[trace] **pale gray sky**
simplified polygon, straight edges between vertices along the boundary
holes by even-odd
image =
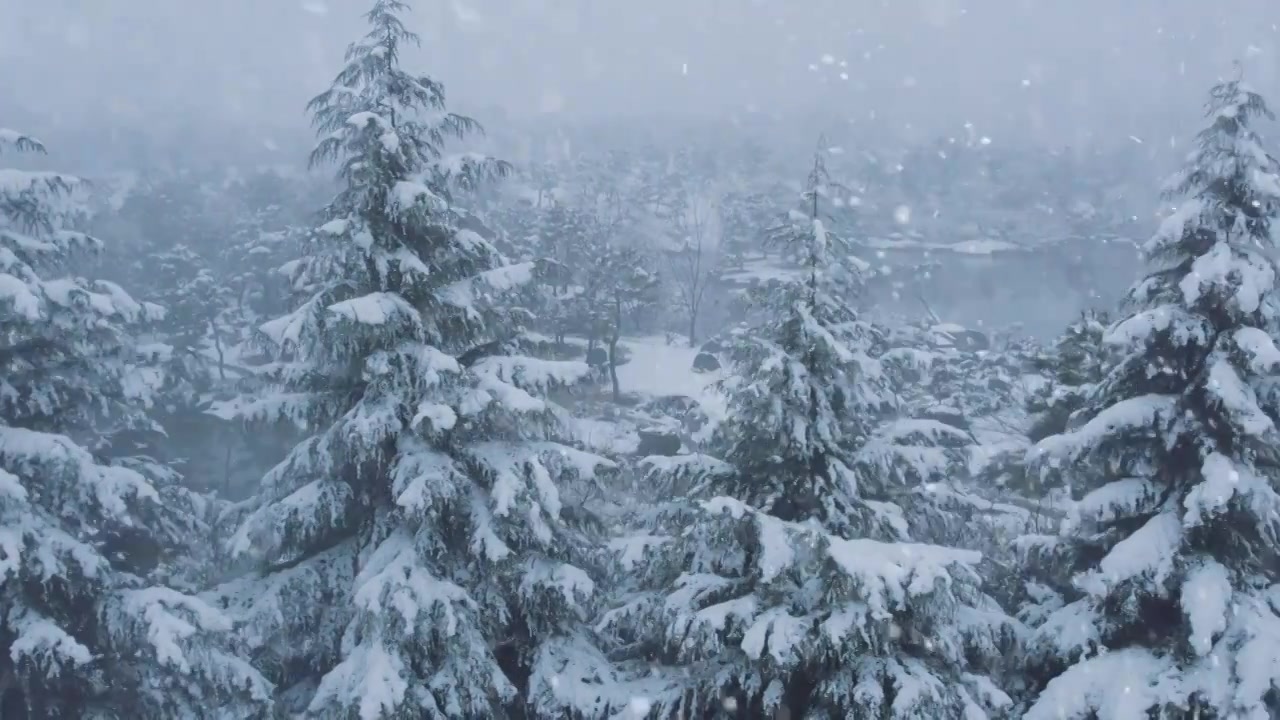
[[[562,113],[580,117],[652,113],[721,117],[750,109],[783,113],[811,108],[884,127],[937,134],[971,122],[993,136],[1014,134],[1067,144],[1087,132],[1115,137],[1167,132],[1152,125],[1168,118],[1177,128],[1194,119],[1208,83],[1237,57],[1248,62],[1250,80],[1280,104],[1280,2],[1273,0],[601,0],[415,0],[410,25],[424,35],[424,48],[414,63],[447,83],[454,108],[485,118],[484,109],[499,105],[515,116]],[[304,102],[325,86],[340,63],[343,46],[363,30],[359,17],[368,0],[0,0],[0,125],[8,106],[58,114],[63,124],[152,124],[158,131],[188,124],[305,130]]]

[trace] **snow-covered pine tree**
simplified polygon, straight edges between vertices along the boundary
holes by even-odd
[[[581,514],[566,492],[609,462],[557,443],[563,411],[537,395],[588,376],[586,365],[498,355],[524,318],[486,301],[531,276],[531,264],[503,266],[495,248],[472,231],[458,229],[455,184],[460,176],[469,188],[506,166],[472,154],[462,164],[442,157],[444,140],[479,129],[471,119],[446,112],[442,87],[429,77],[412,75],[400,67],[401,49],[416,40],[398,17],[408,8],[396,0],[377,0],[366,16],[371,29],[351,47],[333,86],[310,103],[321,138],[312,161],[339,160],[341,189],[328,208],[312,250],[295,268],[295,286],[309,288],[309,297],[295,312],[263,326],[281,347],[281,392],[245,409],[249,417],[293,419],[312,433],[263,479],[261,495],[250,504],[233,544],[242,552],[255,551],[268,563],[261,572],[221,587],[219,593],[249,623],[245,638],[261,666],[288,688],[288,703],[310,718],[469,718],[602,716],[597,675],[608,668],[579,623],[589,615],[593,594],[590,540],[577,521]]]
[[[269,318],[276,317],[290,309],[292,292],[287,282],[291,265],[286,264],[296,260],[300,243],[307,233],[305,228],[288,224],[289,218],[274,218],[277,213],[264,211],[235,223],[229,240],[218,257],[219,274],[226,277],[226,285],[233,293],[233,315],[242,324],[252,328]]]
[[[789,211],[787,222],[771,231],[770,242],[801,263],[800,279],[777,290],[758,294],[758,304],[766,308],[771,322],[756,331],[739,334],[729,355],[736,374],[726,384],[736,407],[723,430],[727,451],[748,485],[729,493],[751,505],[791,521],[814,517],[831,532],[845,533],[854,527],[865,533],[869,516],[854,520],[859,484],[850,470],[851,450],[861,447],[891,406],[886,376],[868,352],[877,339],[877,329],[860,319],[850,303],[860,290],[859,264],[849,264],[844,240],[828,229],[822,204],[831,184],[822,150],[815,154],[799,209]],[[780,431],[783,445],[760,443],[760,432]],[[768,470],[772,463],[798,466],[777,473]]]
[[[724,224],[721,240],[726,261],[726,269],[740,270],[744,268],[747,257],[762,250],[762,230],[777,210],[771,207],[768,196],[761,192],[735,191],[727,194],[724,200]]]
[[[1071,323],[1050,348],[1023,347],[1015,354],[1025,357],[1029,379],[1019,384],[1024,391],[1022,413],[1007,412],[1012,416],[1004,425],[1022,430],[985,452],[974,468],[982,486],[1006,495],[1045,513],[1032,521],[1040,528],[1024,528],[1023,533],[1038,532],[1058,520],[1056,507],[1067,498],[1061,473],[1045,472],[1048,468],[1038,468],[1035,473],[1028,473],[1027,450],[1039,440],[1067,431],[1079,410],[1083,408],[1095,386],[1103,379],[1114,361],[1116,353],[1103,339],[1110,321],[1107,313],[1091,310],[1082,313],[1079,319]]]
[[[594,299],[588,311],[592,323],[602,331],[607,353],[607,369],[614,402],[621,402],[621,389],[616,369],[620,366],[619,345],[627,321],[635,318],[637,311],[654,304],[657,298],[658,278],[647,266],[644,255],[635,248],[618,244],[616,239],[607,237],[595,241],[591,256],[591,272],[594,276],[590,281],[595,288]]]
[[[1084,405],[1090,391],[1106,374],[1113,354],[1103,340],[1106,328],[1110,325],[1108,314],[1096,311],[1083,312],[1079,319],[1070,324],[1049,352],[1032,359],[1033,368],[1046,376],[1048,381],[1028,398],[1027,410],[1037,416],[1029,435],[1033,442],[1065,431],[1072,415]]]
[[[1125,354],[1091,394],[1079,418],[1067,432],[1041,440],[1035,452],[1037,465],[1062,468],[1080,496],[1063,538],[1029,538],[1026,545],[1043,551],[1049,565],[1075,571],[1060,596],[1041,592],[1048,611],[1029,648],[1029,661],[1039,692],[1024,716],[1028,720],[1072,718],[1271,718],[1280,712],[1276,647],[1280,645],[1280,590],[1277,580],[1280,511],[1277,420],[1280,416],[1280,353],[1264,328],[1277,314],[1271,221],[1280,201],[1280,166],[1265,150],[1251,124],[1270,114],[1262,97],[1237,79],[1213,86],[1207,108],[1209,126],[1198,135],[1197,148],[1166,190],[1181,202],[1144,247],[1151,270],[1128,294],[1129,314],[1109,329],[1106,340],[1122,347]]]
[[[264,716],[270,706],[270,684],[247,663],[224,648],[231,622],[219,611],[196,598],[154,582],[162,574],[169,550],[197,538],[187,536],[197,525],[194,499],[180,488],[163,484],[163,468],[108,444],[124,431],[151,427],[141,408],[148,388],[136,382],[131,324],[157,315],[158,308],[137,303],[118,284],[54,276],[77,251],[96,251],[100,241],[68,229],[68,199],[81,181],[62,174],[0,169],[0,646],[0,716],[7,718],[251,718]],[[0,129],[0,151],[45,152],[42,144],[15,131]]]
[[[636,694],[645,696],[651,717],[777,717],[986,718],[1010,701],[983,673],[982,664],[997,654],[1007,629],[979,586],[978,553],[907,542],[901,508],[867,496],[880,490],[878,479],[857,473],[855,456],[887,400],[879,364],[868,355],[870,328],[850,309],[846,287],[853,273],[843,268],[817,207],[827,179],[820,154],[809,178],[804,207],[784,237],[805,264],[802,278],[773,293],[769,323],[739,335],[732,351],[735,379],[726,383],[730,405],[720,433],[726,463],[701,456],[649,459],[659,474],[688,488],[687,499],[664,508],[658,533],[618,544],[627,548],[635,584],[602,620],[641,668]]]
[[[539,207],[530,207],[524,211],[533,215],[532,229],[525,253],[529,259],[539,261],[546,290],[535,311],[540,321],[540,328],[557,340],[557,349],[562,349],[566,334],[590,335],[590,311],[580,299],[583,295],[584,286],[578,282],[591,264],[582,254],[589,249],[591,236],[598,230],[590,214],[564,202],[549,198]]]
[[[617,367],[626,361],[619,343],[624,333],[635,327],[646,311],[651,310],[659,300],[659,282],[650,258],[637,243],[631,203],[615,188],[600,180],[582,193],[577,206],[565,206],[560,213],[561,242],[568,243],[565,252],[572,262],[566,263],[566,291],[560,298],[564,308],[564,329],[579,332],[586,336],[589,362],[606,372],[616,401],[620,400],[621,388],[617,376]]]
[[[887,387],[893,396],[894,415],[875,427],[874,434],[859,453],[864,472],[908,491],[925,485],[957,479],[963,475],[970,448],[975,442],[956,382],[949,382],[959,354],[953,347],[939,348],[929,342],[930,335],[923,326],[903,323],[884,327],[877,340],[877,357],[883,370]]]
[[[167,310],[165,318],[153,326],[157,339],[172,348],[173,360],[170,364],[169,373],[193,392],[207,392],[214,380],[227,380],[228,350],[235,340],[236,330],[233,320],[236,301],[234,290],[217,277],[209,260],[194,249],[184,244],[167,242],[163,248],[155,248],[140,262],[141,276],[149,279],[152,290],[151,298]]]

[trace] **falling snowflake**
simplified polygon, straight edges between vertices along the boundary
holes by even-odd
[[[456,0],[452,4],[452,9],[455,17],[461,24],[474,25],[482,23],[483,19],[475,9]]]
[[[556,92],[552,91],[544,92],[540,100],[539,105],[541,112],[551,114],[561,112],[564,108],[565,102],[563,96]]]
[[[82,47],[87,44],[89,37],[89,30],[84,26],[78,23],[70,25],[65,29],[64,36],[67,44],[74,47]]]
[[[909,207],[905,205],[901,205],[894,209],[894,219],[898,224],[905,225],[910,223],[911,215],[911,211]]]

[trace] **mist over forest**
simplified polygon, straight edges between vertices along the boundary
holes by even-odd
[[[1280,718],[1280,306],[1274,221],[1280,209],[1274,101],[1280,94],[1280,6],[1271,1],[782,0],[224,0],[214,2],[0,0],[0,649],[0,720],[482,720],[837,720],[1260,720]]]

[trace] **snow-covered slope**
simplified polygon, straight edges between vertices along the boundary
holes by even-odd
[[[623,393],[639,396],[643,401],[672,396],[683,396],[692,399],[709,420],[692,435],[697,442],[705,441],[725,415],[724,399],[714,386],[722,376],[721,371],[700,373],[693,371],[693,361],[699,350],[680,345],[669,345],[663,337],[637,337],[624,339],[620,343],[630,355],[627,363],[618,367],[619,385]],[[627,411],[616,413],[611,407],[604,417],[579,417],[575,419],[577,438],[595,452],[629,454],[637,451],[639,422],[644,413]]]

